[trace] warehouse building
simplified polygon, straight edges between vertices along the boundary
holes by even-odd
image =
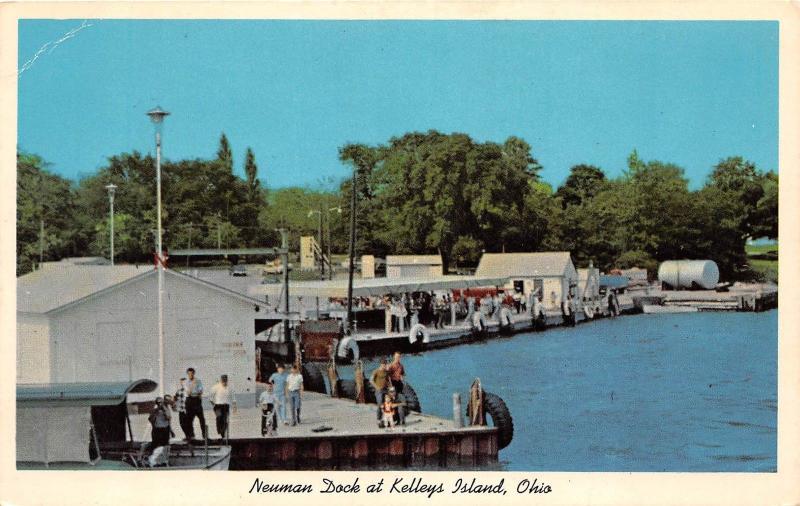
[[[480,278],[503,277],[510,279],[505,288],[521,292],[528,296],[533,292],[542,295],[545,310],[551,312],[560,311],[561,304],[569,294],[575,296],[578,282],[578,274],[571,259],[569,252],[535,252],[531,253],[484,253],[474,276]]]
[[[437,278],[443,276],[443,263],[440,255],[387,255],[386,260],[386,278]]]
[[[17,383],[127,381],[140,378],[159,379],[158,339],[157,273],[152,266],[111,265],[78,265],[68,262],[58,262],[17,279]],[[165,391],[171,391],[190,366],[195,368],[208,389],[221,374],[228,374],[239,399],[251,401],[255,393],[255,334],[268,316],[266,304],[240,293],[167,268],[165,272],[164,313]]]

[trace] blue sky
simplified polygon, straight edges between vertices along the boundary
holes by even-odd
[[[526,139],[543,167],[542,178],[556,186],[564,181],[572,164],[598,164],[612,177],[621,173],[630,150],[636,148],[643,159],[669,161],[685,168],[694,188],[700,185],[718,159],[741,154],[763,169],[778,170],[778,23],[760,22],[300,21],[191,21],[89,20],[89,25],[41,55],[19,77],[19,148],[46,158],[53,172],[75,179],[95,172],[111,155],[134,150],[151,152],[153,131],[144,112],[157,104],[171,112],[164,130],[164,155],[169,159],[213,157],[223,130],[231,141],[239,174],[247,146],[253,147],[262,177],[268,186],[315,186],[325,177],[343,178],[349,170],[337,160],[337,148],[347,142],[381,143],[411,130],[467,133],[479,141],[502,141],[512,134]],[[83,20],[21,20],[19,26],[19,67],[32,58],[45,43],[59,39]]]

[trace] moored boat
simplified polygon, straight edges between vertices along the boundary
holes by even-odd
[[[199,469],[228,470],[232,448],[227,445],[212,445],[170,444],[160,449],[160,465],[152,466],[149,457],[151,443],[134,441],[128,414],[127,394],[146,394],[155,390],[157,383],[143,379],[131,382],[99,383],[17,384],[17,409],[16,460],[18,469],[89,470],[124,470]]]

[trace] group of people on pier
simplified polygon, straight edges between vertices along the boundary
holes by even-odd
[[[261,422],[261,436],[271,435],[277,432],[279,422],[285,425],[290,425],[289,419],[291,419],[291,427],[301,423],[301,412],[302,394],[304,390],[303,377],[296,363],[292,365],[287,375],[284,364],[278,363],[275,371],[268,379],[265,391],[260,394],[258,403],[262,411]],[[286,413],[287,405],[290,409],[290,418]]]
[[[203,382],[197,377],[195,369],[191,367],[186,370],[187,376],[180,378],[178,387],[174,395],[160,396],[156,398],[153,410],[149,416],[149,421],[152,427],[152,440],[153,448],[168,445],[171,436],[176,436],[171,426],[172,417],[171,412],[177,412],[180,427],[187,443],[195,439],[194,424],[195,417],[199,420],[202,437],[207,438],[207,427],[202,404],[202,400],[205,394]],[[215,414],[217,432],[220,438],[227,437],[231,406],[236,413],[237,407],[234,393],[228,381],[228,376],[223,373],[217,383],[213,385],[208,394],[208,398]]]
[[[385,358],[381,358],[379,366],[370,374],[370,381],[375,391],[378,425],[382,428],[391,428],[397,425],[405,425],[405,415],[406,399],[404,394],[405,380],[405,369],[401,361],[401,352],[395,352],[391,364]]]

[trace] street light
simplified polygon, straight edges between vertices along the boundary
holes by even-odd
[[[342,211],[342,207],[336,206],[338,207],[329,208],[327,211],[327,215],[326,219],[327,225],[327,248],[329,267],[328,273],[329,275],[329,279],[332,280],[333,278],[333,266],[332,262],[331,241],[331,230],[330,213],[333,211],[337,211],[341,215]]]
[[[159,348],[159,392],[162,397],[164,394],[164,342],[163,319],[163,302],[164,280],[163,270],[164,266],[162,242],[161,207],[161,170],[160,166],[161,152],[161,129],[164,118],[170,114],[158,106],[146,113],[155,125],[156,157],[157,217],[157,259],[158,281],[158,326]]]
[[[108,190],[110,206],[110,260],[112,267],[114,264],[114,201],[115,191],[117,186],[112,183],[104,187]]]

